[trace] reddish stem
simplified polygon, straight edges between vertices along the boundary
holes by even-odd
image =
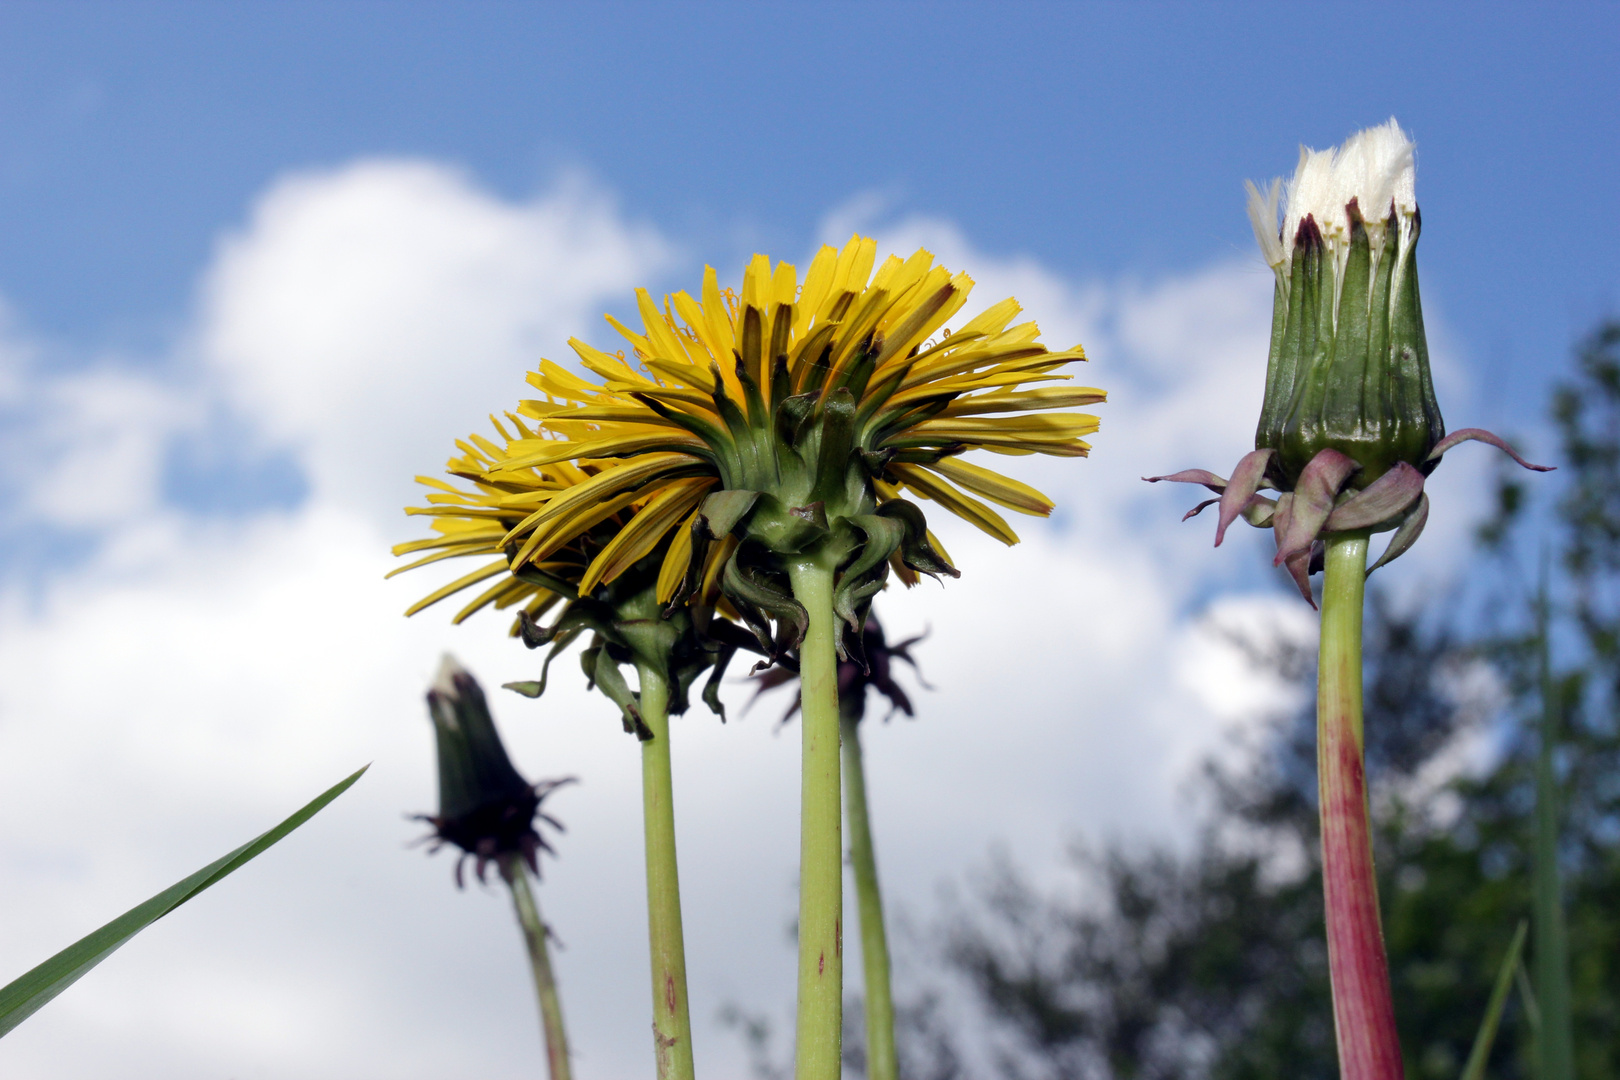
[[[1404,1076],[1380,921],[1364,769],[1361,646],[1367,540],[1365,534],[1330,538],[1327,544],[1319,660],[1318,757],[1324,892],[1332,994],[1342,1080],[1401,1080]]]

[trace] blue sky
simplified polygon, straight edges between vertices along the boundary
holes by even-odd
[[[1290,171],[1297,142],[1326,145],[1394,113],[1419,140],[1426,288],[1462,335],[1472,361],[1516,394],[1534,391],[1580,329],[1616,303],[1620,218],[1607,211],[1620,165],[1620,75],[1612,62],[1620,31],[1615,5],[1472,5],[711,4],[138,3],[8,4],[0,14],[0,291],[44,334],[82,344],[150,345],[176,326],[217,234],[281,171],[369,155],[421,155],[459,163],[496,192],[525,195],[568,169],[597,177],[632,216],[651,219],[706,259],[804,247],[827,208],[863,192],[905,209],[957,219],[987,251],[1029,253],[1071,276],[1156,273],[1252,252],[1238,182]]]
[[[733,279],[754,250],[797,260],[858,226],[902,254],[922,244],[979,281],[969,309],[1015,294],[1059,346],[1082,340],[1093,359],[1083,377],[1111,392],[1090,460],[1016,462],[1062,509],[1010,552],[956,522],[930,517],[964,577],[881,598],[893,635],[934,628],[918,655],[936,691],[916,690],[920,720],[873,727],[867,753],[880,859],[892,901],[926,931],[938,894],[996,848],[1050,882],[1071,838],[1185,838],[1199,818],[1187,778],[1288,694],[1243,665],[1231,633],[1310,639],[1315,621],[1269,569],[1269,537],[1243,528],[1211,552],[1209,518],[1176,523],[1194,496],[1137,478],[1197,465],[1224,472],[1250,444],[1263,376],[1271,287],[1245,219],[1241,182],[1291,172],[1299,142],[1325,147],[1394,114],[1417,140],[1425,310],[1447,422],[1519,433],[1535,455],[1550,453],[1544,396],[1580,333],[1620,305],[1618,6],[1212,5],[0,4],[0,738],[0,973],[18,969],[237,844],[364,761],[377,763],[361,784],[301,834],[135,943],[0,1045],[7,1077],[188,1076],[532,1075],[535,1049],[527,986],[500,898],[450,889],[447,865],[425,863],[400,812],[430,808],[431,760],[420,695],[447,646],[489,685],[536,674],[500,621],[398,614],[443,577],[385,580],[389,545],[420,533],[398,510],[459,436],[524,394],[522,373],[573,333],[607,345],[600,312],[629,308],[632,286],[691,287],[705,261]],[[740,1043],[714,1020],[727,1001],[785,1014],[791,1002],[797,755],[768,704],[723,728],[697,707],[673,738],[698,1066],[719,1079],[747,1075]],[[615,717],[578,682],[560,678],[539,705],[497,694],[496,712],[525,771],[585,778],[554,801],[570,828],[541,896],[569,946],[558,962],[581,1059],[596,1079],[646,1075],[642,948],[636,758]],[[1473,444],[1446,456],[1425,540],[1378,577],[1400,596],[1438,595],[1460,570],[1495,460]],[[1464,682],[1490,712],[1495,684],[1483,670]]]

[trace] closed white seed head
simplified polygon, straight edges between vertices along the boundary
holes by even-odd
[[[1358,201],[1375,253],[1381,243],[1385,221],[1393,204],[1401,225],[1403,254],[1417,210],[1415,195],[1415,145],[1393,118],[1384,124],[1358,132],[1339,147],[1321,151],[1302,147],[1295,175],[1285,184],[1275,179],[1264,192],[1252,183],[1248,183],[1250,216],[1266,263],[1280,272],[1291,255],[1300,224],[1307,215],[1313,217],[1330,251],[1341,264],[1350,238],[1346,207],[1353,198]],[[1287,196],[1280,229],[1275,227],[1283,193]]]

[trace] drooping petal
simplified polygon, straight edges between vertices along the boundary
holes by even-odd
[[[1429,501],[1426,493],[1422,493],[1415,506],[1395,532],[1383,553],[1367,570],[1368,574],[1404,554],[1416,541],[1422,533],[1429,514]]]
[[[1330,532],[1368,529],[1389,521],[1407,510],[1422,496],[1425,479],[1422,473],[1404,462],[1400,462],[1364,489],[1334,508],[1323,527]]]
[[[1465,428],[1451,433],[1439,442],[1429,454],[1427,460],[1438,461],[1444,453],[1462,442],[1471,440],[1484,442],[1505,452],[1524,468],[1540,472],[1552,471],[1557,467],[1532,464],[1523,458],[1502,438],[1484,429],[1474,428]]]
[[[1198,515],[1205,509],[1220,502],[1220,498],[1213,498],[1204,500],[1194,506],[1193,508],[1186,512],[1181,520],[1184,522]]]
[[[1334,501],[1343,484],[1359,466],[1347,456],[1330,448],[1318,452],[1303,470],[1293,493],[1286,528],[1278,531],[1278,550],[1273,564],[1280,566],[1301,552],[1307,552],[1334,508]]]
[[[1230,524],[1242,513],[1258,490],[1264,478],[1265,471],[1276,451],[1269,449],[1259,449],[1246,454],[1238,463],[1219,500],[1220,508],[1214,546],[1219,547]]]
[[[1172,474],[1141,478],[1146,482],[1155,483],[1163,481],[1200,484],[1219,494],[1224,492],[1228,483],[1226,479],[1203,469],[1189,469]]]

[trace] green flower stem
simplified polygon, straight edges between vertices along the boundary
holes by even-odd
[[[1568,964],[1568,945],[1558,861],[1558,816],[1554,753],[1558,742],[1559,707],[1550,660],[1547,584],[1544,564],[1537,606],[1540,695],[1542,699],[1536,779],[1533,915],[1535,924],[1534,949],[1535,989],[1542,1021],[1535,1045],[1539,1080],[1572,1080],[1575,1074]]]
[[[839,1080],[841,1069],[842,1007],[841,908],[842,900],[842,846],[840,800],[840,721],[837,691],[836,628],[833,607],[835,564],[833,553],[825,550],[786,560],[794,597],[808,611],[809,627],[801,647],[802,745],[799,965],[795,1080]]]
[[[1380,920],[1364,768],[1362,693],[1362,628],[1368,537],[1364,533],[1328,537],[1322,603],[1318,687],[1318,757],[1324,894],[1331,983],[1342,1080],[1401,1080],[1403,1070]]]
[[[842,763],[844,771],[845,812],[857,895],[865,992],[865,1009],[868,1080],[898,1080],[889,952],[867,802],[862,748],[859,733],[861,701],[846,702],[842,719]]]
[[[572,1080],[569,1055],[558,990],[549,955],[547,930],[528,882],[526,868],[520,856],[508,853],[500,858],[500,870],[511,891],[518,920],[525,938],[538,999],[545,1041],[550,1080]]]
[[[658,1080],[692,1080],[694,1073],[676,851],[668,713],[669,687],[664,674],[654,666],[638,662],[641,718],[653,736],[642,744],[644,829],[655,1048]]]

